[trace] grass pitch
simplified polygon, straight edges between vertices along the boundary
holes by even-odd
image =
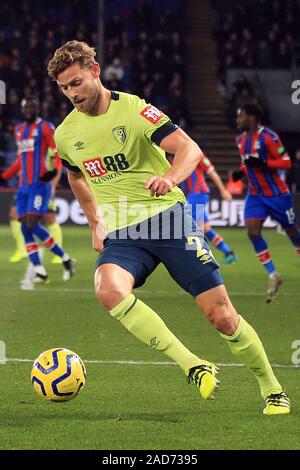
[[[28,363],[10,360],[0,366],[0,449],[92,449],[105,450],[130,449],[153,450],[248,449],[298,449],[300,445],[300,397],[299,386],[300,370],[292,367],[292,354],[300,359],[300,353],[292,349],[292,343],[300,338],[299,315],[299,283],[300,261],[285,236],[269,231],[265,233],[278,270],[285,279],[277,300],[268,306],[265,302],[267,279],[264,269],[259,265],[243,230],[223,230],[223,234],[240,258],[236,264],[221,269],[232,300],[236,308],[257,330],[264,344],[272,364],[277,364],[275,372],[289,394],[293,405],[292,414],[288,416],[268,417],[262,414],[263,404],[255,378],[245,368],[231,364],[236,362],[224,341],[208,323],[195,305],[193,299],[176,285],[163,267],[159,268],[136,294],[158,312],[169,327],[188,348],[201,357],[224,364],[220,372],[221,385],[215,401],[202,401],[195,386],[186,384],[185,377],[176,365],[168,364],[169,359],[161,353],[150,350],[131,335],[99,306],[93,292],[93,272],[96,255],[90,247],[90,231],[86,228],[64,227],[65,248],[77,261],[77,275],[68,283],[62,282],[62,267],[50,264],[50,255],[44,255],[51,282],[46,286],[37,286],[34,291],[21,291],[18,284],[26,268],[26,260],[16,265],[10,264],[7,260],[14,247],[7,227],[0,226],[0,340],[5,341],[7,358],[28,359]],[[87,364],[87,386],[75,400],[63,403],[46,402],[36,395],[30,382],[31,363],[42,351],[54,347],[65,347],[76,351]]]

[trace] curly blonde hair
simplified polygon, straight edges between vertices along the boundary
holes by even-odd
[[[69,66],[76,62],[80,64],[82,67],[89,68],[95,62],[95,58],[96,54],[95,49],[84,42],[75,40],[71,40],[73,41],[69,41],[55,51],[54,55],[50,61],[48,65],[48,75],[54,80],[56,80],[58,75],[62,72],[66,70]]]

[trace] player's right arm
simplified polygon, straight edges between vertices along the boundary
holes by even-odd
[[[64,136],[60,134],[60,129],[58,126],[54,138],[58,154],[62,164],[67,170],[68,180],[73,193],[85,215],[92,232],[92,244],[94,249],[99,252],[103,250],[103,240],[106,234],[104,232],[98,211],[98,207],[96,202],[82,172],[79,167],[77,167],[68,155],[67,151],[64,147]]]
[[[87,219],[92,232],[92,241],[93,247],[96,251],[101,252],[103,248],[103,233],[99,215],[98,214],[98,209],[97,204],[88,185],[85,180],[84,175],[80,172],[75,172],[68,169],[67,171],[68,179],[69,183],[74,195],[82,209]]]
[[[8,168],[4,171],[2,172],[0,176],[3,181],[7,181],[8,180],[13,176],[19,173],[19,172],[21,168],[21,155],[19,155],[13,164]]]

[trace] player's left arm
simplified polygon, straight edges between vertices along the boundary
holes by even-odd
[[[267,149],[267,153],[268,157],[267,158],[266,163],[269,168],[278,169],[283,169],[287,170],[291,168],[291,162],[290,157],[278,135],[274,133],[274,136],[268,135],[265,138]]]
[[[150,190],[152,196],[157,196],[164,195],[171,191],[174,186],[176,186],[185,180],[193,172],[203,155],[202,151],[196,143],[181,129],[178,128],[162,139],[159,145],[165,152],[174,155],[174,157],[171,168],[161,177],[157,176],[151,177],[145,185],[145,188]]]
[[[213,167],[211,170],[207,172],[208,175],[218,189],[222,198],[228,201],[232,201],[232,197],[231,193],[227,190],[219,175],[215,169]]]

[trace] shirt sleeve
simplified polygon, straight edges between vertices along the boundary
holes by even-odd
[[[157,108],[151,104],[148,104],[143,100],[135,96],[134,99],[132,108],[133,118],[135,126],[135,130],[138,134],[142,134],[150,143],[154,143],[157,145],[167,136],[176,130],[179,127],[172,123],[169,117]]]
[[[267,160],[266,162],[268,167],[276,169],[289,169],[291,166],[290,156],[283,145],[282,141],[276,133],[275,133],[265,135],[265,141],[267,149]]]
[[[2,173],[1,175],[4,180],[8,180],[13,176],[17,174],[18,174],[21,169],[21,155],[19,155],[13,164]]]
[[[214,170],[214,166],[205,154],[203,154],[203,156],[200,160],[199,165],[200,169],[205,173],[208,174],[212,171]]]
[[[68,155],[64,152],[62,142],[59,131],[58,127],[54,135],[54,140],[56,145],[57,153],[58,158],[60,159],[63,166],[69,170],[73,172],[77,173],[81,172],[81,169],[77,166],[74,163]]]
[[[57,154],[57,151],[55,142],[54,137],[54,133],[55,129],[53,125],[50,126],[50,125],[44,122],[43,131],[43,136],[49,148],[53,151],[53,155]]]

